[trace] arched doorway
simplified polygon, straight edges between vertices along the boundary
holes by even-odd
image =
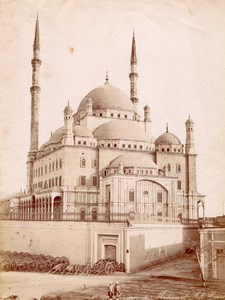
[[[197,218],[199,219],[203,219],[204,221],[205,217],[204,206],[204,202],[199,200],[197,203]]]
[[[53,220],[62,220],[62,215],[63,207],[62,198],[58,196],[56,197],[55,197],[53,201],[54,201],[53,206]]]

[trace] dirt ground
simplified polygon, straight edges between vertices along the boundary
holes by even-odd
[[[194,257],[186,255],[173,261],[168,261],[162,264],[154,266],[134,274],[116,273],[110,276],[89,276],[59,275],[43,273],[7,272],[0,273],[0,296],[4,298],[10,295],[17,295],[20,300],[30,300],[34,298],[40,299],[43,294],[57,294],[61,296],[62,300],[83,299],[107,299],[107,287],[109,283],[118,281],[121,287],[122,294],[120,299],[171,299],[181,300],[198,299],[225,299],[225,283],[214,281],[207,282],[207,287],[202,289],[199,274],[198,263]]]

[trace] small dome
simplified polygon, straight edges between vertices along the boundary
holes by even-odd
[[[87,127],[80,125],[75,125],[73,128],[73,132],[75,136],[84,137],[93,137],[92,133],[91,132]]]
[[[113,120],[111,121],[106,123],[100,126],[95,130],[93,134],[95,138],[105,140],[113,139],[128,140],[138,141],[151,142],[149,137],[141,128],[130,121],[126,120]]]
[[[73,114],[73,110],[69,104],[69,101],[68,104],[65,108],[64,110],[64,114]]]
[[[189,117],[185,123],[186,124],[190,123],[194,124],[193,120],[191,118],[189,114]]]
[[[86,110],[86,102],[88,98],[91,98],[93,102],[92,106],[93,110],[96,109],[104,109],[108,108],[115,109],[127,110],[134,111],[134,107],[132,102],[127,95],[126,95],[120,90],[114,86],[108,83],[96,88],[89,92],[81,102],[79,106],[77,111],[80,112],[78,111]]]
[[[173,134],[171,133],[167,132],[163,134],[158,137],[155,142],[156,145],[181,145],[181,143],[179,139]]]
[[[136,167],[151,168],[158,169],[158,167],[151,159],[147,154],[141,153],[135,153],[132,152],[121,155],[116,158],[110,163],[110,167],[114,168],[118,167],[119,164],[122,163],[123,167]]]

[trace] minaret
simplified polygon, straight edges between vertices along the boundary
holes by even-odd
[[[135,34],[133,33],[132,45],[131,56],[130,64],[131,68],[131,73],[129,74],[130,82],[130,98],[134,105],[135,109],[136,113],[137,111],[137,105],[139,101],[137,97],[137,80],[138,76],[137,69],[137,62],[136,49]]]
[[[65,145],[72,145],[74,144],[73,139],[73,111],[69,104],[69,100],[68,102],[68,105],[65,107],[64,112],[64,126],[63,139],[62,143]]]
[[[186,168],[186,182],[187,204],[187,208],[188,214],[185,218],[196,218],[196,211],[197,207],[196,205],[198,197],[197,186],[196,165],[196,159],[197,155],[195,150],[194,141],[194,123],[191,119],[189,114],[189,117],[185,124],[186,128],[186,142],[185,146]]]
[[[32,68],[32,85],[30,89],[31,95],[31,120],[30,143],[30,149],[28,154],[27,169],[27,187],[28,191],[33,191],[33,161],[35,160],[38,149],[39,124],[39,98],[40,94],[39,79],[39,72],[41,61],[39,55],[40,49],[39,28],[39,24],[38,17],[37,15],[34,40],[33,47],[33,59],[31,60]]]
[[[194,123],[191,119],[189,114],[189,117],[185,124],[186,128],[186,139],[185,150],[186,154],[196,154],[195,150],[194,139]]]
[[[31,95],[31,124],[30,145],[30,153],[35,153],[38,151],[38,147],[39,125],[39,102],[40,90],[41,90],[39,86],[39,71],[41,63],[41,61],[39,55],[40,50],[39,29],[39,23],[38,16],[37,16],[35,32],[35,36],[33,46],[33,59],[31,60],[32,68],[32,85],[30,89]]]

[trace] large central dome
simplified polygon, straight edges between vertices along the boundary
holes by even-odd
[[[116,109],[123,110],[134,111],[134,107],[132,102],[126,94],[125,94],[119,89],[112,85],[108,83],[105,84],[90,91],[81,102],[78,108],[78,112],[84,110],[86,110],[86,99],[91,98],[93,102],[92,106],[93,110],[98,109]]]
[[[115,140],[130,140],[134,141],[151,142],[150,137],[138,126],[127,120],[112,120],[98,127],[93,133],[94,137],[100,140],[110,140],[108,139]]]

